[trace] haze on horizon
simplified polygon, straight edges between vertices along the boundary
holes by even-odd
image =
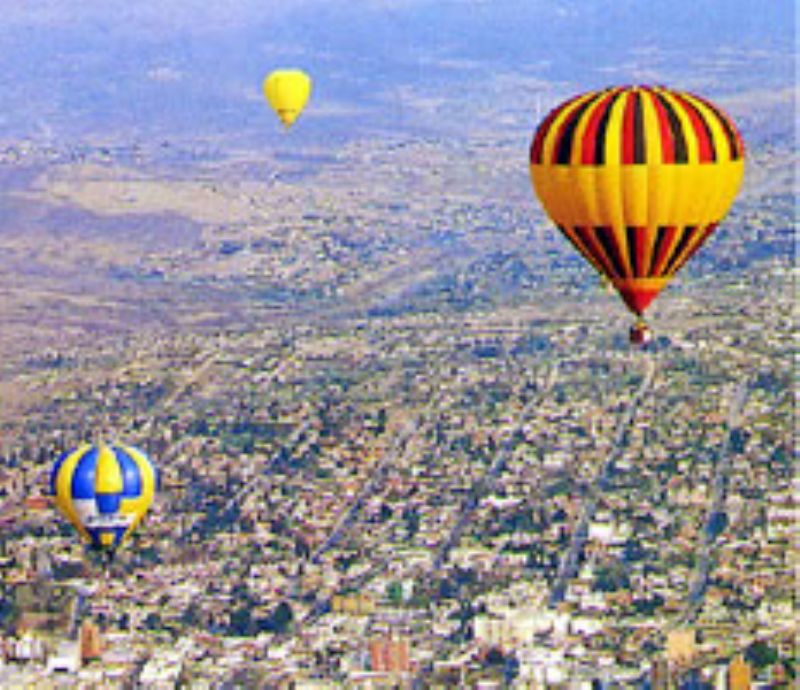
[[[0,20],[0,140],[28,139],[46,144],[99,140],[121,142],[158,138],[278,141],[281,134],[267,114],[260,92],[260,80],[271,67],[296,64],[315,75],[313,103],[304,116],[304,136],[316,142],[332,136],[416,131],[457,133],[466,122],[490,128],[498,121],[512,130],[533,127],[531,111],[551,105],[571,90],[640,81],[657,81],[681,88],[697,88],[716,99],[742,88],[794,89],[794,7],[788,0],[765,3],[756,0],[649,2],[638,0],[592,0],[582,3],[546,0],[493,3],[482,0],[367,0],[359,3],[304,0],[288,3],[258,0],[219,3],[196,0],[91,1],[46,0],[35,5],[7,3]]]

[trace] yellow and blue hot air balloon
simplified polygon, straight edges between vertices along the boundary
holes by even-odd
[[[158,484],[158,475],[152,462],[143,452],[133,447],[123,445],[86,444],[64,454],[54,464],[51,474],[51,492],[60,511],[74,526],[82,538],[94,548],[112,553],[132,532],[142,520],[152,502]]]

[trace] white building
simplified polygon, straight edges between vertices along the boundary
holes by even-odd
[[[562,619],[565,615],[550,610],[536,607],[498,607],[491,609],[489,613],[476,616],[473,622],[473,627],[475,639],[489,646],[495,646],[505,649],[516,648],[520,646],[533,643],[536,635],[545,634],[564,629]]]
[[[80,644],[76,641],[63,641],[58,644],[54,654],[50,655],[47,661],[47,672],[53,674],[59,673],[74,674],[78,672],[81,666],[80,651]]]

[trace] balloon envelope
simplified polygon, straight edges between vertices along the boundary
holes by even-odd
[[[661,87],[617,87],[581,94],[554,108],[538,127],[530,149],[530,170],[534,190],[549,216],[585,259],[608,278],[631,311],[640,316],[656,296],[709,237],[728,210],[741,185],[744,163],[744,145],[734,125],[716,106],[698,96]]]
[[[293,124],[305,107],[310,96],[312,83],[310,78],[304,71],[293,69],[282,69],[271,72],[264,80],[263,89],[266,99],[284,125],[288,128]]]
[[[75,450],[65,453],[56,462],[51,473],[51,492],[60,511],[72,524],[84,540],[95,548],[112,551],[124,541],[141,521],[152,502],[157,484],[157,473],[151,461],[142,451],[130,446],[101,444],[97,445],[84,444]]]

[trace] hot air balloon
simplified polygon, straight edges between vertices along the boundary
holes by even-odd
[[[128,537],[141,521],[152,502],[157,486],[157,473],[150,459],[141,451],[126,445],[85,444],[64,454],[53,465],[50,482],[51,492],[60,511],[71,523],[83,539],[93,548],[111,553]]]
[[[623,86],[581,94],[554,108],[539,125],[530,148],[530,170],[534,190],[552,221],[590,264],[609,280],[637,320],[630,333],[631,343],[645,343],[651,336],[643,315],[650,303],[713,232],[730,207],[741,185],[744,165],[744,144],[734,124],[718,107],[696,95],[657,86]]]
[[[280,69],[272,72],[264,79],[263,90],[266,98],[269,103],[287,129],[293,124],[305,107],[310,96],[312,83],[310,78],[305,72],[295,69]]]

